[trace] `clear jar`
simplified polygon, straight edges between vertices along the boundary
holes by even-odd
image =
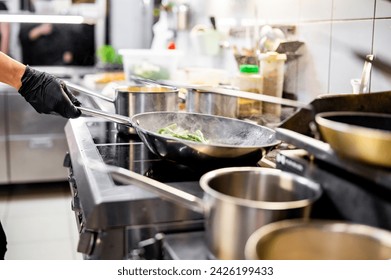
[[[283,93],[284,71],[285,62],[287,58],[285,54],[281,54],[276,52],[268,52],[259,55],[260,65],[260,73],[263,77],[263,94],[281,98]],[[276,117],[280,117],[281,113],[281,105],[264,102],[263,105],[263,115],[271,115]]]
[[[245,65],[240,65],[240,72],[235,81],[235,85],[239,90],[261,94],[263,90],[263,79],[259,72],[259,67],[256,65],[243,64]],[[238,117],[243,118],[255,117],[259,117],[262,113],[262,103],[263,102],[249,99],[239,98],[238,101]]]

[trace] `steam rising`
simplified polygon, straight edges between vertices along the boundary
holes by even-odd
[[[275,145],[277,142],[275,138],[275,132],[271,129],[265,127],[239,120],[228,118],[202,114],[191,113],[157,112],[149,113],[136,115],[133,119],[133,123],[138,123],[140,128],[145,130],[149,133],[157,133],[158,130],[173,123],[177,123],[181,128],[193,131],[200,129],[208,141],[208,145],[221,145],[228,146],[251,147],[255,147]]]

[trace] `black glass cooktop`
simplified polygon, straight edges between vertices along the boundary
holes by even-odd
[[[142,143],[141,139],[135,134],[126,134],[122,133],[117,130],[117,124],[112,122],[102,121],[94,121],[86,123],[93,138],[94,143],[98,145],[109,144],[125,144],[138,143]]]
[[[115,124],[111,122],[99,121],[95,121],[87,123],[94,142],[104,162],[108,164],[128,169],[161,182],[181,182],[198,181],[205,171],[161,159],[149,151],[148,149],[137,135],[126,135],[118,131]]]

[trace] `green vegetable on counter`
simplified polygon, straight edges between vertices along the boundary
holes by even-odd
[[[177,138],[191,141],[203,143],[207,143],[208,141],[200,130],[196,130],[194,133],[190,132],[187,130],[181,129],[176,123],[172,123],[174,124],[171,124],[166,127],[159,129],[158,133],[160,134],[169,136]]]
[[[98,57],[101,61],[102,62],[106,64],[122,64],[122,56],[118,55],[114,47],[110,45],[104,45],[100,47],[99,47],[97,51],[97,55]]]

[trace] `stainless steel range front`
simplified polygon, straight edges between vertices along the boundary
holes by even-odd
[[[80,233],[78,251],[84,254],[85,259],[113,259],[162,258],[162,235],[187,232],[194,232],[198,238],[202,235],[203,225],[203,216],[199,214],[167,201],[161,199],[154,194],[133,185],[123,185],[113,180],[109,174],[89,167],[86,163],[90,160],[96,160],[109,164],[127,168],[136,172],[155,179],[200,197],[203,195],[198,182],[202,172],[161,160],[152,155],[137,136],[129,136],[118,133],[115,124],[90,118],[80,118],[69,121],[65,128],[69,149],[64,164],[69,169],[69,180],[73,197],[72,205]]]

